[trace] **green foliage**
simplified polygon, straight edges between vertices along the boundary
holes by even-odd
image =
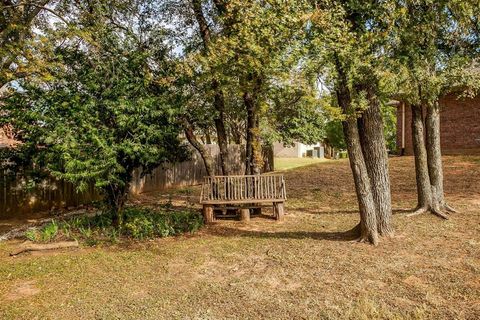
[[[396,107],[392,106],[383,106],[381,110],[382,112],[384,127],[384,134],[388,151],[395,152],[397,147],[396,145],[397,129]]]
[[[25,233],[25,237],[30,241],[37,241],[38,237],[38,233],[37,230],[33,229],[28,229]]]
[[[129,208],[125,210],[125,224],[123,229],[126,234],[137,239],[143,239],[147,238],[172,236],[187,232],[192,233],[196,232],[203,224],[203,218],[198,212],[190,211],[173,211],[168,214],[163,214],[149,209],[133,208]]]
[[[177,109],[170,104],[165,96],[166,90],[162,81],[169,66],[168,57],[168,48],[162,44],[161,31],[156,25],[131,27],[127,22],[143,14],[144,5],[122,7],[108,6],[106,2],[100,2],[88,15],[88,23],[79,22],[74,32],[63,39],[62,45],[54,47],[45,55],[45,59],[54,57],[55,61],[48,79],[32,76],[17,81],[21,89],[5,101],[5,107],[8,111],[9,121],[17,130],[22,132],[21,139],[26,142],[26,146],[36,146],[32,161],[39,167],[46,168],[54,176],[74,183],[80,192],[92,184],[103,192],[113,212],[120,211],[125,201],[127,191],[134,169],[141,169],[145,173],[162,163],[185,159],[188,155],[178,138],[180,129],[176,123]],[[124,20],[125,26],[108,23],[112,15]],[[52,31],[52,41],[56,34]]]
[[[116,243],[120,240],[122,235],[128,237],[140,240],[158,237],[176,236],[185,233],[193,233],[199,230],[203,225],[203,217],[195,210],[175,210],[167,207],[155,210],[151,209],[135,207],[129,207],[125,209],[125,218],[121,226],[118,228],[112,226],[113,216],[107,212],[92,216],[83,215],[59,222],[53,221],[47,224],[40,229],[30,229],[25,232],[25,237],[31,241],[42,242],[48,242],[60,239],[76,239],[83,240],[88,246],[93,246],[105,241],[112,243]]]
[[[342,124],[340,120],[332,120],[328,122],[327,122],[325,130],[326,134],[325,135],[325,140],[329,145],[338,150],[342,150],[346,149],[346,145],[344,139],[343,129]]]
[[[59,226],[55,220],[52,220],[52,221],[46,224],[40,229],[33,228],[29,229],[25,232],[25,236],[28,240],[36,242],[49,242],[54,241],[58,234],[60,229]]]
[[[50,242],[50,241],[54,240],[57,235],[59,228],[57,224],[53,219],[52,221],[44,226],[40,231],[40,240],[43,242]]]

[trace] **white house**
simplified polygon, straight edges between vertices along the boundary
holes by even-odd
[[[281,142],[276,142],[273,146],[274,157],[287,158],[315,157],[316,158],[324,158],[324,146],[320,142],[316,144],[310,145],[306,145],[299,142],[295,142],[293,146],[288,145],[286,146]]]

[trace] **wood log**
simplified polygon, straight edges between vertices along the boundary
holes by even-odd
[[[79,246],[78,241],[74,240],[76,241],[68,241],[52,243],[40,244],[34,243],[30,241],[27,241],[23,243],[22,244],[19,248],[15,250],[10,253],[10,256],[15,256],[25,252],[32,251],[37,251],[50,250],[68,248],[77,247]]]

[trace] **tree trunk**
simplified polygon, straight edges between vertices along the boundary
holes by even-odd
[[[247,112],[247,122],[246,149],[245,172],[246,175],[253,175],[260,174],[261,169],[263,160],[262,153],[260,137],[259,133],[259,125],[258,112],[255,99],[253,97],[249,92],[245,92],[243,96],[244,102]]]
[[[438,101],[427,106],[426,125],[427,137],[427,141],[426,145],[428,161],[428,171],[430,179],[430,184],[432,192],[432,207],[435,213],[439,213],[444,210],[448,211],[454,211],[446,202],[444,197],[443,176],[443,172],[441,155],[440,134],[440,107]]]
[[[222,175],[229,175],[230,173],[228,162],[228,141],[227,134],[225,128],[225,118],[224,114],[225,104],[222,90],[219,90],[217,81],[213,81],[213,88],[215,92],[214,103],[215,108],[218,113],[217,117],[214,120],[215,125],[217,134],[217,140],[219,148],[220,154],[220,159],[222,171]]]
[[[370,180],[361,146],[361,142],[359,134],[357,120],[352,106],[350,92],[347,85],[347,79],[337,58],[336,63],[337,71],[339,75],[336,92],[338,103],[348,118],[342,123],[350,164],[354,180],[359,207],[360,215],[360,221],[359,228],[360,234],[359,241],[364,241],[369,242],[375,245],[378,243],[378,236],[376,212],[376,208],[372,192]]]
[[[112,222],[115,227],[121,228],[123,221],[123,209],[125,204],[127,200],[130,183],[133,171],[129,170],[125,175],[125,185],[121,186],[117,185],[110,185],[106,187],[106,202],[111,212],[112,216]]]
[[[438,106],[432,105],[427,108],[426,126],[424,125],[423,114],[423,106],[419,105],[412,105],[412,137],[414,152],[417,189],[418,202],[417,207],[409,216],[420,214],[426,212],[430,212],[445,219],[449,218],[441,211],[445,208],[449,208],[445,203],[443,199],[443,177],[440,146],[440,122]],[[426,136],[428,141],[425,141],[425,134],[424,130],[425,126],[427,131]]]
[[[189,124],[186,124],[186,128],[184,129],[185,135],[190,144],[198,151],[204,163],[205,168],[208,176],[212,176],[215,174],[214,167],[214,163],[213,159],[208,150],[207,150],[203,144],[198,141],[194,133],[193,127]]]
[[[423,116],[423,110],[421,106],[417,105],[411,105],[412,117],[412,138],[414,154],[418,202],[416,211],[427,211],[431,209],[432,199],[428,169],[427,153],[425,145],[425,138]]]
[[[218,81],[214,79],[211,84],[212,89],[214,93],[214,107],[218,114],[217,115],[214,120],[217,136],[217,141],[219,146],[221,167],[223,175],[229,175],[228,158],[228,141],[225,126],[224,111],[225,113],[225,103],[223,93],[219,85]],[[200,33],[203,43],[205,52],[208,53],[211,39],[210,30],[208,23],[203,13],[202,4],[201,0],[192,0],[192,5],[197,23],[198,23]]]
[[[391,195],[388,162],[388,157],[383,129],[383,121],[379,102],[375,95],[368,89],[367,97],[370,103],[369,107],[358,121],[362,148],[368,174],[370,178],[373,196],[376,207],[378,231],[381,236],[389,236],[393,235]]]
[[[343,122],[343,129],[349,157],[350,164],[354,179],[360,214],[360,236],[359,241],[366,241],[376,245],[378,242],[378,237],[376,213],[376,207],[371,189],[371,185],[361,147],[359,134],[356,119],[348,119]]]

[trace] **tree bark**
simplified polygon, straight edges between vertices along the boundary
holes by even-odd
[[[225,123],[225,117],[224,113],[225,105],[223,93],[221,90],[219,90],[217,81],[213,81],[212,87],[215,92],[214,103],[216,111],[217,109],[218,114],[214,121],[217,134],[217,141],[219,146],[221,167],[223,175],[229,175],[230,173],[228,162],[228,140],[226,131],[224,123]]]
[[[194,133],[194,130],[192,126],[188,124],[184,129],[184,132],[186,137],[189,142],[199,153],[204,163],[205,168],[208,176],[214,176],[215,172],[214,171],[214,162],[212,157],[208,151],[203,144],[198,141]]]
[[[390,183],[388,164],[388,157],[383,129],[383,121],[380,108],[380,104],[370,87],[367,91],[367,97],[370,103],[369,107],[358,121],[361,143],[366,166],[371,183],[372,192],[376,207],[378,231],[381,236],[389,236],[393,235],[391,196]]]
[[[253,175],[260,174],[261,164],[263,160],[259,132],[259,125],[258,112],[255,99],[249,92],[245,92],[243,96],[244,103],[247,111],[246,153],[245,168],[245,175]]]
[[[438,105],[427,106],[426,126],[424,124],[423,113],[424,107],[421,105],[412,105],[412,137],[414,152],[417,189],[418,203],[416,209],[409,216],[420,214],[426,212],[430,212],[444,219],[449,219],[442,211],[444,209],[451,209],[445,204],[443,193],[443,174],[441,158],[440,139],[440,117]],[[426,127],[426,136],[424,129]],[[425,135],[427,138],[425,142]]]
[[[351,169],[353,174],[359,207],[361,221],[360,222],[360,236],[359,241],[364,241],[369,242],[375,245],[378,243],[378,237],[376,213],[376,207],[371,189],[371,185],[361,147],[359,134],[356,119],[348,119],[343,122],[343,127]]]
[[[347,80],[340,63],[337,57],[336,62],[336,66],[339,77],[337,84],[336,92],[338,103],[347,117],[342,123],[350,164],[354,180],[359,207],[360,215],[360,221],[359,228],[360,234],[359,241],[369,242],[375,245],[378,243],[378,229],[375,204],[372,191],[371,184],[362,150],[360,137],[357,122],[351,101],[351,96],[347,84]]]
[[[432,207],[434,211],[440,212],[444,210],[448,211],[454,211],[451,207],[447,205],[444,195],[443,176],[443,169],[441,156],[440,133],[440,107],[438,101],[437,101],[427,106],[426,124],[427,138],[426,146],[428,159],[428,171],[430,179],[430,184],[432,192]]]
[[[412,139],[414,152],[417,189],[418,202],[416,211],[427,211],[431,209],[432,199],[428,169],[428,164],[427,153],[425,143],[425,137],[423,117],[423,110],[421,106],[417,105],[411,105],[412,117]]]

